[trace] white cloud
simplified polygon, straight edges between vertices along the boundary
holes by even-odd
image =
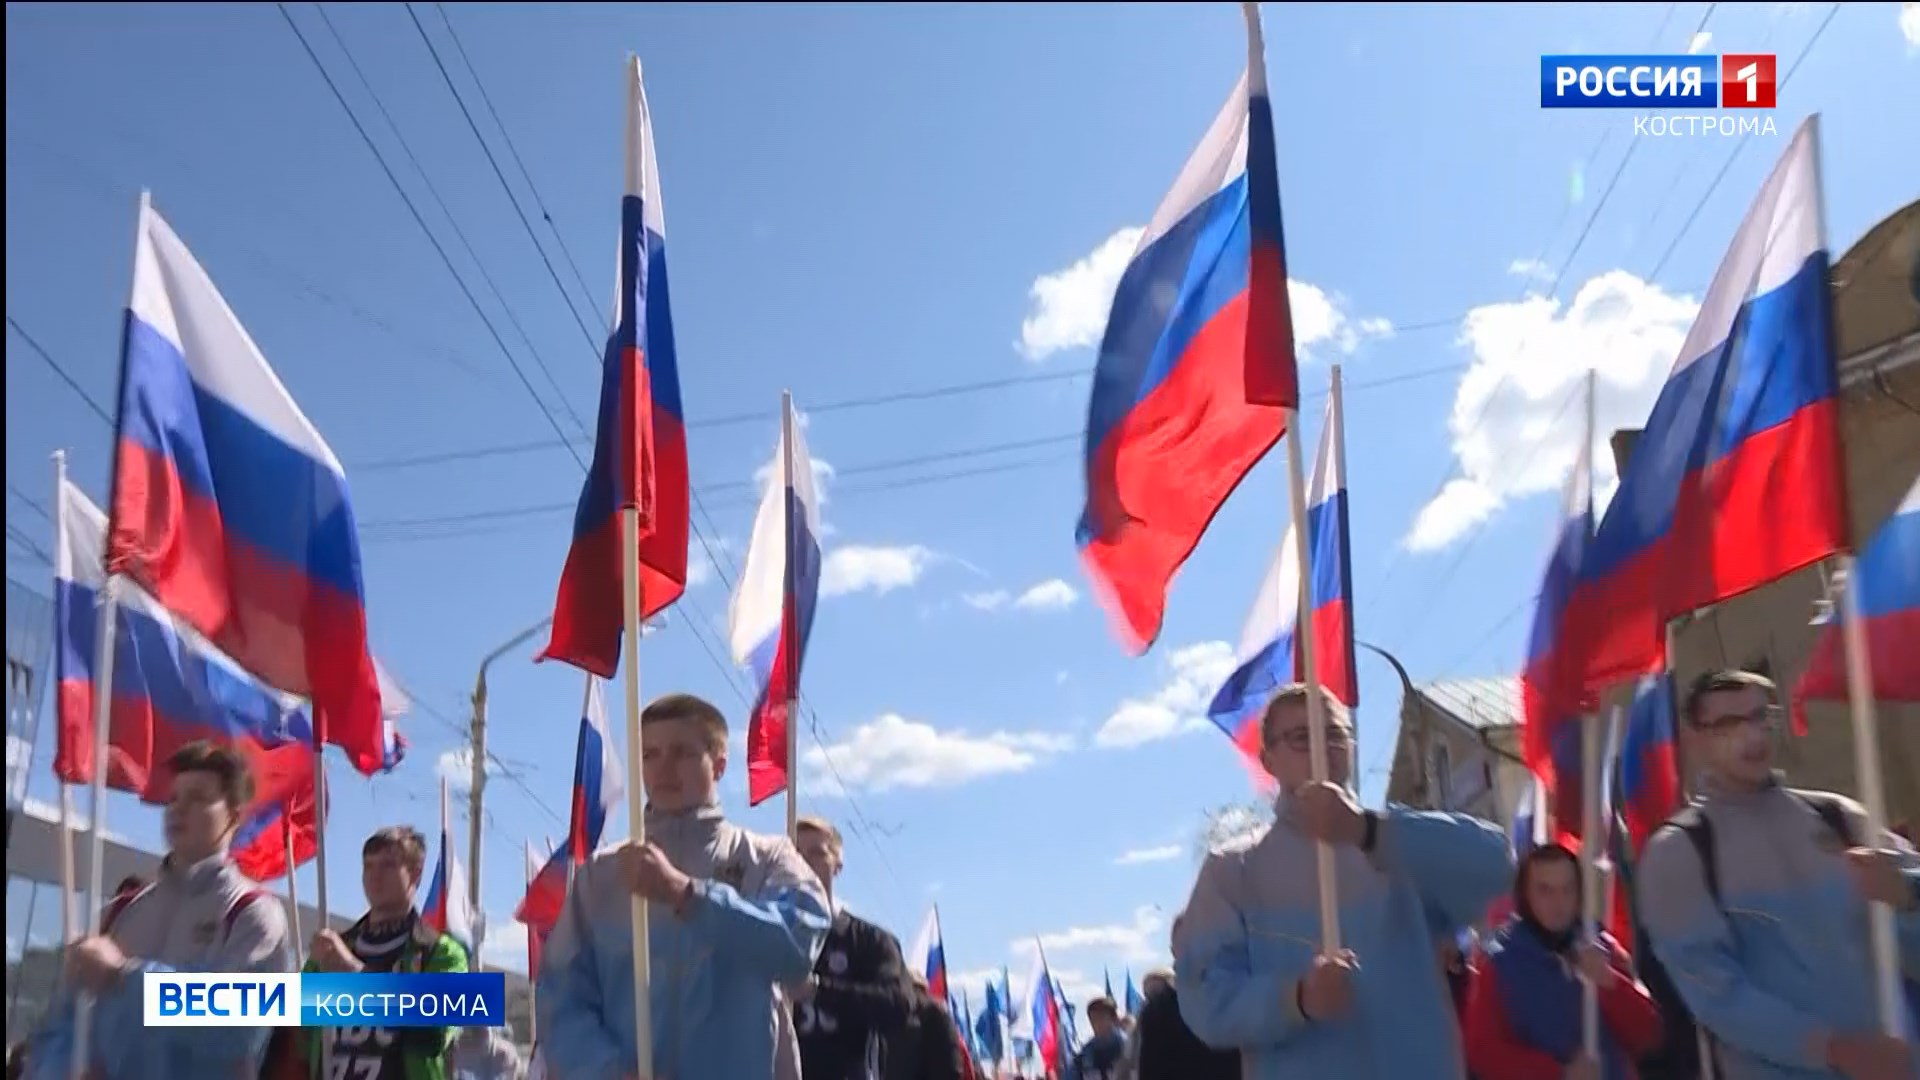
[[[714,568],[712,562],[696,544],[694,549],[689,552],[686,586],[690,588],[700,588],[714,579]]]
[[[1102,725],[1094,737],[1097,745],[1109,748],[1127,748],[1209,726],[1202,710],[1234,669],[1233,647],[1223,641],[1208,641],[1178,649],[1166,659],[1170,680],[1150,697],[1123,701]]]
[[[810,458],[814,481],[814,491],[821,508],[828,502],[830,482],[834,479],[835,473],[834,467],[827,461],[816,456]],[[758,497],[764,497],[766,486],[774,480],[774,458],[770,457],[768,461],[759,466],[752,477]]]
[[[979,736],[958,730],[940,730],[928,724],[889,713],[857,728],[840,743],[809,749],[801,756],[815,790],[838,794],[842,780],[847,788],[878,792],[899,788],[928,788],[956,786],[993,775],[1023,772],[1072,747],[1071,737],[1041,732],[994,732]]]
[[[1178,858],[1183,850],[1178,844],[1149,848],[1129,850],[1115,860],[1115,865],[1128,866],[1167,861]]]
[[[919,545],[891,546],[845,545],[831,550],[825,557],[820,588],[823,595],[828,597],[869,590],[881,594],[915,585],[936,557],[932,551]]]
[[[985,986],[989,983],[999,985],[1002,975],[1002,968],[995,967],[949,973],[949,985],[958,989],[963,989],[974,1003],[974,1008],[978,1010]],[[1009,971],[1008,978],[1018,978]]]
[[[1544,283],[1550,282],[1554,276],[1553,268],[1539,259],[1515,259],[1509,264],[1508,271],[1510,275],[1533,281]]]
[[[1701,31],[1693,35],[1687,49],[1687,54],[1702,54],[1714,38],[1711,32]]]
[[[470,783],[472,778],[472,756],[470,747],[461,747],[440,753],[436,763],[438,775],[447,780],[453,787],[465,789]],[[490,778],[498,775],[497,763],[489,766],[487,773]]]
[[[1063,269],[1039,276],[1030,287],[1028,313],[1022,324],[1018,348],[1030,362],[1040,362],[1061,351],[1097,346],[1104,331],[1115,291],[1144,229],[1137,227],[1119,229],[1087,255]],[[1289,298],[1296,344],[1304,355],[1323,349],[1351,355],[1365,339],[1391,336],[1394,328],[1385,318],[1355,318],[1346,311],[1344,301],[1311,284],[1289,280]]]
[[[1104,330],[1116,287],[1145,229],[1131,226],[1115,232],[1091,253],[1064,269],[1038,277],[1031,286],[1029,314],[1022,323],[1019,347],[1028,360],[1037,362],[1063,350],[1096,346]]]
[[[1067,582],[1056,578],[1038,584],[1025,591],[1014,603],[1017,608],[1030,611],[1061,611],[1073,607],[1079,596],[1078,592]]]
[[[1920,50],[1920,4],[1909,0],[1902,4],[1899,16],[1899,25],[1903,36],[1910,50]]]
[[[1131,922],[1075,927],[1038,935],[1038,947],[1046,951],[1050,963],[1055,956],[1077,952],[1096,951],[1135,963],[1147,963],[1164,958],[1167,951],[1165,920],[1157,908],[1143,905],[1135,910]],[[1031,957],[1036,947],[1035,938],[1015,939],[1010,948],[1017,955]]]
[[[1596,501],[1602,502],[1617,480],[1608,438],[1613,429],[1642,425],[1699,308],[1693,298],[1672,294],[1625,271],[1615,270],[1586,281],[1566,306],[1542,296],[1474,308],[1463,320],[1459,339],[1474,356],[1457,389],[1449,421],[1450,439],[1462,473],[1419,513],[1403,542],[1412,551],[1433,551],[1447,546],[1515,498],[1561,489],[1574,460],[1583,426],[1579,386],[1589,368],[1598,372],[1595,462]]]
[[[990,612],[1000,610],[1013,600],[1011,594],[1005,590],[994,590],[989,592],[964,594],[961,599],[966,605],[979,611]]]
[[[984,592],[968,593],[961,596],[962,603],[975,610],[990,613],[1012,608],[1029,612],[1056,612],[1068,610],[1078,601],[1080,594],[1072,585],[1062,579],[1054,578],[1034,585],[1016,596],[1008,590],[998,589]]]

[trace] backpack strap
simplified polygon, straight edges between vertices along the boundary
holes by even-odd
[[[229,936],[240,915],[253,905],[269,896],[264,891],[256,888],[240,893],[229,905],[223,919],[223,936]]]
[[[109,932],[119,916],[136,900],[144,896],[153,889],[155,883],[149,883],[130,893],[121,893],[111,898],[101,916],[100,934],[104,936]]]
[[[1692,844],[1700,863],[1706,890],[1716,908],[1721,907],[1721,894],[1717,863],[1715,836],[1710,821],[1698,805],[1689,805],[1674,814],[1664,826],[1678,829],[1686,835]]]
[[[1860,846],[1860,839],[1855,836],[1851,819],[1838,799],[1827,793],[1815,793],[1789,789],[1789,794],[1818,815],[1827,828],[1849,848]]]

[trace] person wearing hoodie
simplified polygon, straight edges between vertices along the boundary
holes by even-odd
[[[551,1075],[584,1080],[638,1075],[630,901],[638,895],[648,902],[652,1042],[651,1078],[762,1080],[797,1069],[798,1053],[780,986],[806,981],[831,922],[825,891],[786,837],[752,834],[724,820],[715,789],[726,768],[727,722],[717,707],[693,695],[673,694],[651,702],[641,713],[641,759],[648,800],[645,843],[628,842],[596,853],[579,871],[545,947],[536,984],[542,1046]]]
[[[1652,948],[1691,1016],[1710,1036],[1718,1080],[1910,1080],[1920,1074],[1910,1017],[1904,1040],[1881,1032],[1868,927],[1868,902],[1878,901],[1894,908],[1900,960],[1909,978],[1920,973],[1920,869],[1890,833],[1871,837],[1862,807],[1838,794],[1788,789],[1775,770],[1775,743],[1782,716],[1773,682],[1760,675],[1726,669],[1705,673],[1691,685],[1682,707],[1687,757],[1700,770],[1700,799],[1653,833],[1636,867],[1637,906]]]
[[[834,897],[834,884],[843,866],[842,836],[836,826],[818,817],[801,817],[794,826],[796,847],[825,890],[834,917],[810,979],[790,991],[804,1080],[869,1080],[877,1062],[885,1061],[888,1046],[906,1024],[916,1005],[898,940],[890,932],[845,910]]]
[[[168,851],[154,880],[134,894],[117,898],[102,915],[100,933],[74,942],[65,951],[65,976],[42,1028],[29,1045],[26,1069],[32,1080],[68,1080],[73,1053],[75,988],[93,995],[86,1075],[91,1080],[195,1080],[259,1075],[264,1061],[282,1062],[292,1040],[271,1040],[272,1035],[293,1029],[213,1027],[146,1027],[142,1018],[144,972],[291,973],[295,965],[284,905],[242,874],[227,855],[230,843],[253,796],[253,780],[245,758],[228,746],[200,740],[183,745],[166,760],[170,787],[162,824]]]
[[[1414,811],[1395,807],[1380,812],[1363,810],[1345,786],[1352,771],[1353,725],[1343,705],[1315,688],[1325,706],[1327,781],[1311,780],[1307,686],[1294,684],[1276,690],[1260,717],[1260,762],[1280,786],[1273,823],[1263,831],[1221,845],[1207,855],[1173,937],[1181,1012],[1197,1035],[1215,1048],[1240,1050],[1248,1080],[1403,1080],[1463,1080],[1461,1035],[1434,952],[1435,925],[1468,926],[1510,885],[1514,856],[1499,828],[1463,814]],[[1329,953],[1322,948],[1315,842],[1332,846],[1342,949]]]
[[[910,972],[908,978],[913,1004],[911,1017],[889,1050],[883,1074],[886,1080],[965,1080],[972,1070],[957,1024],[944,1003],[929,991],[925,978],[917,972]]]
[[[1521,862],[1514,889],[1514,912],[1486,944],[1482,962],[1470,978],[1465,1036],[1468,1064],[1475,1080],[1634,1080],[1633,1062],[1660,1044],[1661,1018],[1647,990],[1636,981],[1625,953],[1603,929],[1596,940],[1583,940],[1579,925],[1582,891],[1578,856],[1564,846],[1548,843],[1530,851]],[[1600,1057],[1596,1061],[1584,1055],[1583,979],[1598,986],[1601,1024]]]
[[[1132,1060],[1133,1080],[1239,1080],[1241,1073],[1240,1056],[1238,1052],[1218,1050],[1208,1046],[1197,1037],[1182,1017],[1177,989],[1171,973],[1153,972],[1143,978],[1142,989],[1144,999],[1134,1023]]]

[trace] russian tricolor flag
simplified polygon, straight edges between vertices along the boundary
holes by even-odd
[[[1916,482],[1892,516],[1877,530],[1860,553],[1844,588],[1856,588],[1872,680],[1871,696],[1885,702],[1920,702],[1920,613],[1920,482]],[[1804,726],[1804,705],[1807,700],[1845,700],[1847,696],[1846,656],[1843,628],[1836,618],[1823,628],[1811,654],[1808,667],[1794,687],[1793,702],[1796,723]]]
[[[1605,514],[1567,606],[1558,646],[1581,658],[1581,684],[1588,692],[1662,667],[1666,625],[1670,619],[1729,598],[1846,549],[1848,534],[1829,285],[1818,167],[1817,117],[1810,117],[1796,132],[1733,238]]]
[[[1634,855],[1643,851],[1653,832],[1683,806],[1683,799],[1677,760],[1674,694],[1671,676],[1665,672],[1645,677],[1637,684],[1620,739],[1618,765],[1618,783],[1621,812]]]
[[[929,992],[937,1000],[948,1000],[948,984],[943,942],[937,907],[930,909],[916,938],[905,959],[911,970],[920,974],[926,979]]]
[[[524,918],[516,911],[516,919],[527,925],[527,970],[530,977],[537,977],[545,941],[552,928],[553,922],[536,923]],[[528,888],[530,896],[536,880],[540,877],[543,867],[551,861],[552,852],[551,847],[545,860],[538,855],[531,840],[525,846],[525,862]],[[563,874],[560,884],[562,902],[566,885]]]
[[[527,891],[513,917],[532,928],[550,929],[560,914],[567,893],[569,865],[583,865],[599,845],[609,813],[624,797],[624,782],[619,759],[611,740],[599,678],[588,674],[576,752],[576,762],[571,799],[571,817],[566,844],[548,857],[529,880]]]
[[[124,326],[120,400],[105,564],[109,573],[127,577],[263,683],[311,700],[323,741],[340,745],[361,773],[377,773],[389,758],[376,670],[369,650],[358,541],[344,472],[328,445],[300,410],[201,266],[165,221],[142,200],[132,290]]]
[[[1342,415],[1337,391],[1330,395],[1306,506],[1310,564],[1309,608],[1318,680],[1328,693],[1352,709],[1358,705],[1352,618],[1352,589]],[[1250,757],[1257,760],[1260,752],[1260,720],[1270,694],[1288,683],[1307,681],[1295,633],[1300,600],[1299,570],[1294,526],[1290,524],[1261,584],[1242,631],[1238,665],[1209,705],[1208,716]]]
[[[246,757],[256,789],[230,850],[241,870],[258,881],[286,873],[285,830],[291,828],[296,865],[314,855],[317,825],[312,726],[296,698],[264,686],[191,628],[180,624],[154,598],[129,582],[120,585],[107,749],[107,784],[156,805],[169,798],[168,756],[185,744],[202,739],[229,745]],[[58,640],[55,661],[57,731],[54,770],[62,782],[81,785],[93,779],[95,670],[106,517],[77,487],[63,480],[56,499],[54,608]]]
[[[749,666],[757,691],[747,730],[748,795],[752,806],[788,788],[789,743],[796,735],[790,710],[798,697],[801,668],[816,609],[822,566],[819,512],[812,465],[790,404],[783,402],[781,439],[756,517],[737,588],[729,609],[729,635],[734,661]]]
[[[421,921],[431,929],[451,936],[463,946],[477,963],[476,919],[470,905],[465,870],[453,851],[445,818],[443,801],[443,823],[439,857],[435,864],[430,886],[420,914]]]
[[[686,584],[690,494],[685,435],[669,297],[660,182],[650,117],[637,58],[630,59],[626,116],[626,187],[622,201],[619,270],[613,329],[605,351],[593,458],[577,503],[574,532],[558,590],[550,638],[541,659],[558,659],[606,679],[617,670],[624,618],[621,509],[638,508],[638,567],[642,621],[677,601]]]
[[[1010,1034],[1032,1044],[1039,1062],[1045,1067],[1050,1067],[1056,1062],[1061,1040],[1061,1023],[1057,998],[1043,952],[1037,950],[1030,974],[1024,999],[1025,1009],[1013,1018]]]
[[[1153,215],[1117,287],[1094,372],[1085,445],[1086,499],[1075,536],[1093,586],[1111,613],[1124,647],[1138,654],[1160,634],[1168,585],[1226,499],[1260,457],[1278,441],[1298,400],[1273,129],[1256,4],[1246,4],[1250,61],[1223,108]]]
[[[1595,432],[1587,425],[1564,489],[1559,531],[1544,574],[1530,637],[1528,659],[1521,677],[1523,709],[1523,755],[1528,767],[1552,790],[1559,778],[1563,748],[1572,747],[1574,765],[1571,776],[1578,779],[1579,720],[1591,701],[1581,692],[1579,679],[1581,658],[1570,650],[1562,632],[1570,598],[1578,582],[1594,538],[1593,445]],[[1595,381],[1588,375],[1585,392],[1591,398]],[[1585,413],[1590,421],[1594,413],[1590,399]]]

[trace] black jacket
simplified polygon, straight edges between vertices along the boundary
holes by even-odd
[[[814,967],[815,996],[795,1008],[795,1027],[800,1046],[803,1076],[808,1080],[867,1080],[870,1056],[882,1060],[888,1046],[907,1024],[913,1005],[899,941],[887,930],[843,911],[836,915]]]
[[[970,1080],[969,1062],[954,1019],[949,1013],[944,1003],[923,992],[915,990],[916,1005],[911,1019],[896,1041],[890,1047],[884,1075],[887,1080]]]
[[[1150,994],[1136,1019],[1139,1035],[1137,1080],[1237,1080],[1241,1075],[1240,1055],[1236,1052],[1216,1050],[1204,1043],[1187,1025],[1180,1012],[1176,989],[1169,987]]]

